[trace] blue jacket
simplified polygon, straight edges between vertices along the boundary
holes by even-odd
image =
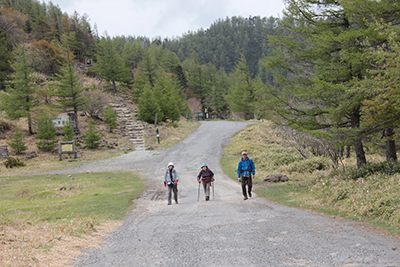
[[[255,166],[253,162],[250,158],[247,157],[246,160],[243,160],[243,158],[239,161],[237,170],[237,174],[240,179],[241,175],[243,177],[249,177],[252,175],[250,174],[255,175]]]

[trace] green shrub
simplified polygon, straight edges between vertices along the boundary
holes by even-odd
[[[364,178],[372,175],[378,173],[380,173],[388,175],[392,175],[398,173],[400,173],[400,163],[398,162],[383,162],[379,163],[369,163],[365,164],[361,169],[350,168],[348,172],[343,174],[343,178],[345,179],[352,180],[356,180],[360,178]]]
[[[92,119],[89,120],[89,126],[88,124],[89,129],[83,137],[83,140],[87,147],[91,149],[94,149],[99,147],[100,143],[99,141],[102,139],[101,135],[98,134],[99,132],[95,130],[95,126]]]
[[[65,141],[72,141],[76,139],[75,136],[74,129],[72,125],[69,120],[68,120],[64,126],[62,132],[63,136],[62,140]]]
[[[55,140],[57,134],[53,123],[50,117],[46,115],[44,115],[39,119],[38,130],[36,136],[36,138],[42,140],[36,143],[38,148],[44,151],[50,151],[54,149],[54,145],[59,141]]]
[[[176,122],[170,122],[169,124],[168,122],[168,127],[172,127],[177,128],[179,127],[179,124]]]
[[[15,154],[19,154],[22,152],[27,150],[28,149],[24,142],[23,141],[25,137],[25,136],[23,133],[23,131],[20,131],[16,130],[16,132],[12,137],[10,140],[10,142],[5,142],[14,150]]]
[[[304,173],[308,172],[311,173],[317,170],[324,170],[330,167],[325,158],[319,157],[312,157],[310,158],[294,162],[289,165],[287,170],[291,173],[293,172]]]
[[[274,165],[277,166],[288,165],[294,162],[301,161],[305,158],[297,156],[295,153],[290,153],[286,151],[278,151],[276,152],[278,153],[274,154],[273,159]]]
[[[15,167],[26,166],[25,163],[18,158],[9,157],[4,164],[6,167],[7,168],[11,168]]]
[[[11,129],[11,125],[8,123],[4,121],[0,120],[0,133],[6,132],[7,131]]]
[[[104,122],[106,123],[110,133],[114,130],[112,129],[118,129],[117,118],[117,112],[114,110],[109,106],[107,107],[106,107],[104,112],[103,114],[104,118]]]

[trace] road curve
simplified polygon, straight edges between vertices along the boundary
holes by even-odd
[[[173,148],[155,152],[134,152],[111,159],[84,165],[80,168],[51,172],[54,173],[129,170],[140,173],[147,179],[148,189],[142,198],[135,201],[135,207],[124,220],[124,224],[105,241],[106,245],[101,249],[84,251],[88,254],[76,259],[75,266],[240,266],[364,266],[400,266],[400,241],[366,229],[355,222],[331,218],[312,212],[276,205],[254,195],[248,201],[243,201],[240,190],[240,185],[223,174],[219,166],[219,160],[223,147],[233,134],[248,124],[241,122],[202,122],[199,129]],[[198,186],[195,178],[203,162],[207,163],[216,175],[214,200],[205,202],[203,192],[197,202]],[[173,161],[180,177],[179,188],[179,203],[167,207],[166,190],[163,186],[163,175],[169,161]]]

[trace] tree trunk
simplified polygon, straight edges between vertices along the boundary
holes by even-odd
[[[356,155],[357,163],[357,168],[359,169],[361,168],[367,163],[364,150],[362,141],[360,136],[357,136],[356,140],[354,142],[355,151]],[[360,122],[360,116],[361,118],[359,107],[355,108],[351,114],[351,128],[357,130],[355,129],[359,128]]]
[[[116,85],[115,81],[111,82],[113,83],[113,92],[116,93]]]
[[[32,123],[32,119],[30,114],[29,113],[27,117],[28,119],[28,123],[29,135],[33,135],[34,133],[33,134]]]
[[[351,152],[351,146],[349,145],[347,146],[346,147],[346,158],[350,158]]]
[[[390,137],[391,136],[395,133],[394,132],[392,128],[388,128],[384,129],[384,135],[387,139],[386,144],[386,158],[387,162],[396,162],[397,160],[396,149],[395,144],[395,140],[391,140]]]

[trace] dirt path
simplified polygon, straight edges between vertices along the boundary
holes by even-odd
[[[400,241],[364,229],[354,222],[329,218],[310,212],[285,207],[274,204],[255,196],[246,201],[242,200],[239,184],[222,173],[218,163],[224,146],[232,134],[246,126],[246,123],[232,122],[203,122],[197,131],[173,148],[158,152],[133,152],[120,157],[86,165],[67,172],[130,170],[139,171],[148,179],[149,189],[143,197],[135,202],[135,208],[126,218],[122,227],[113,233],[102,249],[85,251],[89,254],[77,259],[76,266],[310,266],[400,266]],[[216,173],[215,200],[206,202],[202,192],[199,203],[197,199],[198,185],[195,178],[203,161]],[[169,161],[174,162],[180,177],[179,190],[179,203],[167,207],[166,190],[163,186],[163,174]]]

